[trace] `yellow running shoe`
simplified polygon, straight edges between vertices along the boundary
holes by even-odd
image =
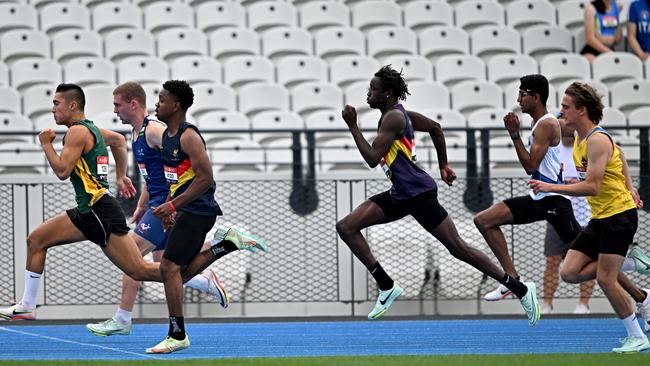
[[[150,348],[146,348],[146,353],[150,353],[165,354],[170,353],[184,349],[188,348],[190,345],[189,336],[188,338],[187,333],[185,339],[181,340],[177,340],[168,336],[162,341],[155,346]]]

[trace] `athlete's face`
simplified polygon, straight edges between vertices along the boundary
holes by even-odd
[[[388,99],[390,95],[389,91],[383,89],[380,79],[377,77],[373,77],[370,82],[370,85],[367,94],[367,101],[368,105],[372,108],[379,108],[385,104]]]
[[[561,117],[565,119],[567,126],[575,128],[575,123],[579,121],[582,114],[582,109],[577,109],[574,102],[572,97],[565,94],[562,100],[561,105]]]
[[[162,89],[159,95],[158,101],[155,106],[155,113],[157,117],[160,121],[167,122],[169,121],[169,117],[174,113],[177,106],[178,102],[174,96],[166,90]]]
[[[518,93],[518,97],[517,102],[518,102],[523,113],[528,113],[533,110],[536,103],[536,95],[532,91],[520,89]]]
[[[135,108],[134,107],[135,99],[129,102],[120,94],[118,94],[113,96],[114,113],[119,117],[123,124],[132,124],[134,120],[133,121],[133,116]]]
[[[72,105],[75,104],[76,106],[76,102],[72,101],[67,101],[64,94],[60,92],[56,92],[53,98],[53,102],[52,111],[55,122],[59,125],[62,125],[69,121],[71,118],[74,106]]]

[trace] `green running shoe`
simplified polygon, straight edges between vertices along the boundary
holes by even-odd
[[[520,299],[520,301],[527,315],[529,324],[531,326],[535,326],[539,319],[540,319],[541,313],[540,305],[537,299],[536,290],[536,285],[532,282],[527,282],[523,284],[525,284],[528,290],[525,296]]]
[[[155,346],[150,348],[147,348],[145,352],[148,353],[166,354],[188,348],[190,345],[189,337],[186,335],[185,339],[181,340],[177,340],[168,336],[162,341]]]
[[[642,351],[650,348],[650,343],[646,335],[641,336],[640,338],[632,336],[629,336],[621,340],[622,346],[617,348],[613,348],[612,351],[616,353],[634,353]]]
[[[635,265],[635,271],[641,274],[648,275],[650,274],[650,257],[644,253],[642,249],[638,245],[634,245],[627,256],[634,261]]]
[[[372,311],[369,313],[368,318],[370,320],[376,319],[385,313],[390,307],[395,299],[397,299],[403,292],[404,290],[396,281],[391,289],[383,291],[380,291],[375,305]]]
[[[247,233],[241,231],[234,227],[229,228],[224,237],[224,240],[230,241],[234,244],[241,250],[249,250],[247,251],[255,252],[259,249],[264,252],[267,252],[267,247],[264,241],[254,236]]]
[[[86,329],[95,335],[100,336],[123,335],[127,335],[131,333],[132,326],[131,322],[125,324],[119,323],[116,319],[112,318],[103,322],[87,324]]]

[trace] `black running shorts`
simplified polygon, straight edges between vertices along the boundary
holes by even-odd
[[[128,234],[129,228],[126,223],[126,218],[124,213],[116,199],[112,196],[108,194],[104,194],[91,208],[91,212],[87,213],[80,213],[77,208],[70,209],[66,211],[68,216],[77,229],[79,229],[86,238],[101,247],[105,247],[112,233],[120,236]]]
[[[178,211],[176,215],[174,224],[171,228],[163,256],[165,258],[176,264],[181,266],[189,264],[192,258],[200,252],[207,234],[212,228],[216,220],[216,215],[210,216],[202,216],[182,211]]]
[[[400,219],[408,215],[413,216],[426,230],[431,231],[441,224],[448,215],[447,211],[441,206],[437,199],[437,190],[426,192],[407,200],[398,200],[393,198],[388,191],[383,192],[369,198],[373,202],[377,204],[383,211],[388,222],[392,222]]]
[[[599,254],[614,254],[626,256],[628,250],[634,239],[638,224],[638,216],[636,208],[602,219],[592,219],[579,235],[570,249],[579,251],[597,261]]]
[[[551,224],[561,239],[566,243],[570,243],[577,237],[582,228],[575,218],[572,205],[570,200],[562,196],[554,195],[547,196],[539,200],[534,200],[528,195],[507,199],[503,201],[510,210],[513,216],[513,225],[526,224],[545,220]]]

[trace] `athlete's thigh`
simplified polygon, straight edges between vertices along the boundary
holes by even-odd
[[[151,252],[155,249],[155,245],[146,239],[131,231],[128,235],[132,238],[141,254],[143,256]]]
[[[86,240],[85,236],[81,232],[72,222],[66,212],[64,212],[53,217],[38,225],[36,229],[30,233],[29,237],[32,242],[41,244],[46,248]]]
[[[145,264],[144,260],[137,246],[133,240],[129,235],[118,235],[112,234],[106,246],[102,248],[107,257],[119,268],[126,273],[131,273],[136,271],[136,269]]]
[[[371,200],[366,200],[357,207],[349,214],[345,218],[347,222],[354,223],[360,229],[379,224],[395,221],[388,218],[383,209],[375,202]]]
[[[479,219],[482,224],[488,227],[498,226],[506,224],[512,224],[514,220],[513,218],[513,214],[509,206],[504,202],[497,202],[488,208],[480,212],[476,215]]]
[[[584,253],[578,250],[573,249],[569,249],[561,265],[564,272],[577,273],[590,263],[596,260],[595,259]]]
[[[153,261],[156,262],[161,262],[162,256],[163,258],[164,250],[157,250],[152,253]]]

